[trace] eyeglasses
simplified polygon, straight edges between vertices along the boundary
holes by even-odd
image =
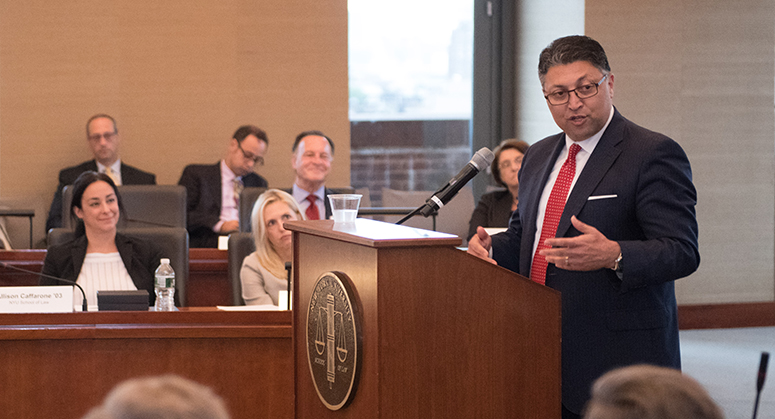
[[[239,148],[245,158],[253,161],[255,165],[262,166],[264,165],[264,160],[262,156],[256,156],[251,153],[246,152],[241,146],[241,142],[237,142]]]
[[[607,73],[598,83],[592,84],[586,84],[571,90],[563,90],[551,93],[545,96],[545,99],[552,105],[562,105],[568,103],[570,99],[570,93],[574,91],[579,99],[584,99],[592,97],[598,93],[600,83],[601,85],[608,75]]]
[[[89,135],[88,139],[91,141],[98,141],[102,138],[105,138],[106,141],[111,141],[117,134],[117,132],[106,132],[108,133],[99,134],[95,134]]]
[[[513,168],[517,169],[521,167],[521,165],[523,158],[524,157],[520,156],[512,160],[501,161],[498,166],[501,170],[503,170],[509,168]]]

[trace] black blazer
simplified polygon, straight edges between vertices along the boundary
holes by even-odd
[[[185,168],[178,183],[186,188],[187,194],[187,226],[191,248],[217,248],[218,236],[212,229],[219,221],[222,204],[222,192],[220,168],[220,161],[213,165],[190,165]],[[245,187],[267,187],[268,183],[264,178],[255,173],[249,173],[241,178]]]
[[[162,252],[155,244],[117,233],[115,241],[123,263],[138,290],[148,290],[150,306],[155,303],[154,280],[154,275],[162,257]],[[41,273],[70,280],[76,281],[81,270],[86,253],[88,243],[85,234],[67,243],[60,245],[52,246],[48,248]],[[50,278],[40,277],[39,284],[44,285],[64,285]]]
[[[95,160],[90,160],[77,166],[66,168],[60,171],[58,187],[53,198],[46,224],[46,233],[52,228],[57,228],[62,226],[62,191],[66,185],[72,185],[79,175],[87,171],[97,171],[98,167]],[[151,185],[156,184],[156,179],[154,174],[138,169],[121,162],[121,173],[122,183],[126,185]]]
[[[475,234],[478,226],[487,227],[507,227],[512,214],[512,203],[513,201],[511,193],[507,190],[498,190],[482,195],[473,213],[469,222],[468,241]]]
[[[556,232],[556,237],[571,237],[581,235],[569,222],[572,215],[619,243],[623,255],[621,280],[610,268],[586,272],[563,270],[550,263],[547,268],[546,285],[562,293],[562,399],[566,408],[578,413],[587,401],[592,382],[613,367],[642,363],[680,368],[677,310],[673,281],[691,274],[699,266],[698,227],[695,213],[696,193],[687,156],[676,142],[665,136],[634,124],[615,111],[613,118],[590,157],[569,195]],[[520,197],[517,210],[513,212],[508,231],[492,236],[493,258],[501,265],[529,277],[530,272],[539,200],[552,168],[565,145],[565,135],[561,133],[546,138],[531,146],[525,154],[520,174]]]

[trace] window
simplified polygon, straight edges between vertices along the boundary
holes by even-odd
[[[473,99],[473,30],[474,0],[440,0],[376,2],[372,0],[349,0],[349,59],[351,142],[351,185],[356,188],[369,187],[373,206],[381,205],[381,188],[405,190],[436,190],[463,167],[471,156],[471,127]]]

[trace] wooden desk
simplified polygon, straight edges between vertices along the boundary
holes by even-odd
[[[189,276],[187,284],[187,305],[193,307],[211,307],[219,305],[231,305],[231,289],[228,279],[228,265],[227,252],[215,249],[189,249]],[[0,251],[0,261],[7,262],[19,267],[36,272],[40,272],[46,252],[45,248],[44,249]],[[2,268],[0,266],[0,286],[26,286],[38,284],[38,276]]]
[[[209,386],[225,400],[233,418],[293,418],[293,377],[291,312],[224,312],[212,308],[184,309],[179,312],[103,312],[48,314],[0,314],[0,407],[3,418],[46,418],[79,419],[93,406],[100,404],[105,395],[118,383],[128,378],[166,373],[174,373]]]

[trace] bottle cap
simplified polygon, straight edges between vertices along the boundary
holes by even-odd
[[[170,263],[170,259],[166,258],[161,258],[161,264],[168,264]]]

